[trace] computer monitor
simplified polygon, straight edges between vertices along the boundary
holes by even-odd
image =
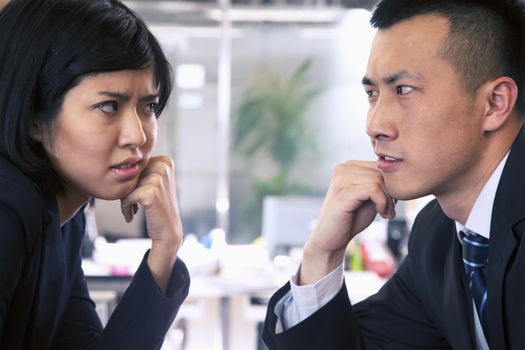
[[[298,247],[302,247],[306,241],[319,215],[324,199],[323,197],[313,196],[266,196],[263,202],[262,236],[271,257],[281,253],[286,254],[291,248]]]

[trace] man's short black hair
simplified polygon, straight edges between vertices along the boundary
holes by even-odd
[[[402,21],[421,15],[437,15],[448,19],[450,26],[450,31],[446,42],[441,53],[443,58],[450,60],[457,70],[468,91],[474,93],[484,82],[502,75],[511,77],[516,83],[518,87],[518,100],[515,108],[521,116],[525,116],[525,88],[524,84],[525,54],[525,16],[524,7],[519,0],[382,0],[377,4],[371,19],[372,26],[379,29],[386,29]]]

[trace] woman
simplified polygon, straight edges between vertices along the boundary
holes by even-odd
[[[183,236],[175,193],[173,163],[169,157],[151,157],[156,139],[157,118],[165,106],[172,87],[171,69],[157,42],[141,20],[117,0],[12,0],[0,13],[0,349],[154,349],[160,347],[164,336],[188,292],[189,278],[185,265],[176,256]],[[79,251],[85,227],[81,207],[91,198],[120,199],[125,220],[131,221],[139,205],[143,206],[152,243],[130,285],[105,328],[101,325],[89,296],[83,276]]]

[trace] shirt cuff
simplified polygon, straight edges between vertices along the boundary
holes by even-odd
[[[320,309],[335,297],[342,287],[344,270],[343,269],[343,263],[334,270],[314,284],[305,285],[301,286],[297,285],[298,275],[292,276],[290,283],[291,287],[291,291],[284,296],[275,306],[275,312],[278,317],[276,328],[276,333],[280,333],[292,327],[301,322]]]

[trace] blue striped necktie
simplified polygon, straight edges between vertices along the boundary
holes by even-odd
[[[489,241],[488,239],[465,228],[460,234],[462,245],[462,249],[463,259],[469,283],[469,287],[476,306],[476,307],[481,324],[486,336],[487,334],[485,316],[486,312],[485,307],[487,303],[486,272],[488,259]]]

